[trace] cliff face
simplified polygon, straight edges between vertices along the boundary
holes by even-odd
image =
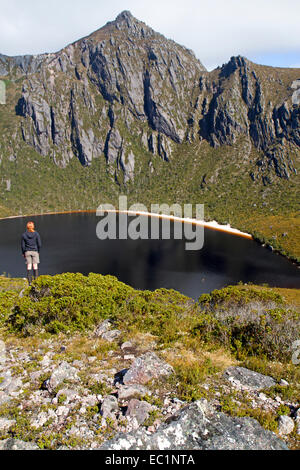
[[[172,156],[182,143],[200,143],[206,140],[214,149],[223,145],[234,145],[241,136],[248,142],[242,159],[246,161],[254,147],[258,155],[248,175],[254,181],[262,181],[265,185],[271,182],[270,175],[288,179],[296,173],[295,154],[299,159],[300,133],[300,74],[298,69],[278,69],[256,65],[241,57],[234,57],[226,64],[209,73],[191,51],[163,37],[125,11],[112,22],[90,35],[68,46],[57,53],[34,56],[10,57],[0,55],[0,75],[15,84],[16,95],[14,112],[18,119],[3,144],[3,148],[20,149],[25,142],[41,155],[51,157],[58,166],[66,167],[73,157],[77,157],[83,166],[90,166],[93,159],[105,156],[103,163],[111,175],[122,173],[124,183],[137,178],[142,165],[148,165],[152,172],[151,161],[137,165],[138,148],[171,164]]]
[[[293,162],[289,157],[290,144],[296,148],[300,146],[300,116],[298,88],[300,84],[298,80],[289,79],[289,74],[294,75],[286,69],[276,70],[269,67],[258,66],[241,57],[232,57],[229,63],[200,79],[199,91],[190,120],[190,137],[193,141],[197,132],[200,139],[207,139],[213,147],[234,144],[239,136],[243,135],[248,138],[250,151],[252,145],[258,150],[262,152],[262,157],[256,161],[256,168],[250,176],[254,179],[261,175],[264,181],[268,181],[267,170],[271,168],[279,177],[288,178],[292,172],[296,172]]]
[[[23,117],[22,124],[23,139],[41,154],[50,156],[64,167],[75,154],[83,165],[89,165],[92,159],[104,154],[109,167],[121,167],[125,173],[125,179],[133,178],[135,157],[130,145],[131,136],[138,138],[145,149],[168,160],[172,150],[172,144],[184,142],[191,94],[197,83],[199,75],[205,69],[191,52],[158,34],[127,12],[123,12],[112,22],[90,36],[68,46],[57,54],[34,60],[28,60],[33,73],[28,73],[23,84],[22,95],[17,106],[17,113]],[[35,63],[40,60],[39,66]]]

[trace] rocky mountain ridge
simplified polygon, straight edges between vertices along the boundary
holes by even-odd
[[[110,174],[124,173],[124,183],[135,178],[140,171],[136,161],[140,159],[133,149],[134,141],[148,154],[157,155],[167,162],[171,161],[174,150],[182,143],[206,140],[213,147],[234,144],[240,136],[246,136],[249,155],[252,147],[261,152],[261,158],[254,163],[251,179],[260,178],[268,184],[270,171],[280,177],[288,179],[296,170],[291,152],[298,153],[300,144],[299,73],[296,69],[274,69],[253,64],[243,57],[233,57],[227,64],[209,73],[192,52],[163,37],[125,11],[101,29],[54,54],[8,58],[0,56],[1,75],[22,78],[22,95],[16,105],[16,112],[21,118],[21,135],[23,140],[43,156],[49,156],[59,165],[65,167],[75,154],[83,166],[89,166],[92,160],[104,155]],[[16,140],[21,139],[17,132]]]
[[[124,12],[115,20],[90,36],[70,45],[55,55],[45,56],[38,72],[31,74],[23,82],[22,95],[17,106],[17,113],[25,118],[22,122],[22,135],[24,140],[31,145],[42,155],[50,155],[63,166],[76,154],[83,166],[89,165],[92,159],[104,154],[109,165],[121,167],[129,179],[133,173],[135,157],[130,150],[130,140],[126,138],[122,129],[125,125],[127,132],[136,134],[148,149],[168,160],[168,150],[172,142],[180,143],[184,140],[185,132],[184,123],[187,119],[186,110],[177,105],[178,98],[185,102],[189,88],[193,87],[197,75],[204,68],[190,51],[167,40],[147,26],[135,19],[128,12]],[[141,129],[133,130],[137,126],[146,124],[149,131],[140,135]]]

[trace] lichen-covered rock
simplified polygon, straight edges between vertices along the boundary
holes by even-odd
[[[131,367],[125,373],[123,377],[123,382],[125,385],[132,384],[144,384],[148,383],[152,379],[157,378],[161,376],[168,376],[174,372],[172,367],[164,361],[159,358],[154,352],[148,352],[135,359]]]
[[[283,435],[288,435],[293,432],[295,424],[294,420],[288,416],[284,415],[283,415],[279,417],[278,424],[278,431],[280,435],[285,436]]]
[[[29,442],[25,442],[17,439],[6,439],[2,441],[0,441],[0,450],[39,450],[39,448],[37,444]]]
[[[132,419],[136,419],[138,425],[142,425],[149,416],[149,412],[154,408],[149,403],[145,401],[141,401],[134,398],[129,401],[126,413],[126,417]]]
[[[272,432],[264,430],[257,421],[251,418],[233,418],[217,411],[203,399],[194,403],[183,409],[176,415],[169,419],[167,423],[161,425],[158,430],[150,435],[143,428],[126,434],[120,434],[100,447],[101,450],[288,450],[286,444]]]
[[[0,391],[0,406],[9,402],[10,400],[11,402],[12,397],[11,397],[6,393],[2,391]]]
[[[145,386],[137,384],[133,384],[131,385],[122,385],[118,390],[118,399],[122,401],[124,401],[129,399],[134,398],[145,396],[150,394],[150,391]]]
[[[78,374],[77,376],[78,370],[74,367],[70,366],[66,361],[62,361],[59,365],[52,373],[49,379],[46,380],[44,386],[48,391],[52,393],[63,381],[68,380],[74,381],[78,380]]]
[[[115,340],[121,335],[121,331],[116,329],[114,330],[110,330],[102,334],[101,338],[109,342],[113,342]]]
[[[231,384],[237,388],[242,389],[249,389],[258,391],[260,390],[269,388],[276,385],[276,381],[271,377],[258,373],[242,367],[230,367],[224,372],[224,376]]]
[[[2,391],[9,395],[14,392],[16,392],[21,388],[22,384],[22,380],[20,378],[12,376],[11,370],[7,370],[1,373],[2,381],[1,379],[0,386],[0,391]]]
[[[6,431],[10,429],[15,423],[17,421],[13,420],[10,420],[6,418],[1,418],[0,416],[0,431]]]
[[[105,418],[112,418],[115,412],[117,412],[119,408],[118,405],[118,401],[116,397],[112,395],[108,395],[110,396],[105,397],[102,403],[101,408],[101,415]]]
[[[95,336],[100,337],[105,333],[111,329],[112,325],[112,324],[111,320],[107,319],[108,320],[104,320],[99,326],[98,325],[94,332]]]

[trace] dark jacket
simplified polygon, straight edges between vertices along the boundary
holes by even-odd
[[[40,236],[38,232],[28,232],[28,231],[22,234],[21,247],[23,255],[24,255],[26,251],[35,251],[40,252],[40,249],[42,245]]]

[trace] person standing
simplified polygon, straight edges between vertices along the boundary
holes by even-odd
[[[32,267],[33,269],[33,280],[37,279],[38,275],[38,265],[40,261],[39,255],[42,244],[40,235],[35,229],[34,222],[31,221],[27,223],[27,231],[23,233],[21,241],[21,245],[22,253],[26,261],[27,267],[27,278],[30,286],[32,281]]]

